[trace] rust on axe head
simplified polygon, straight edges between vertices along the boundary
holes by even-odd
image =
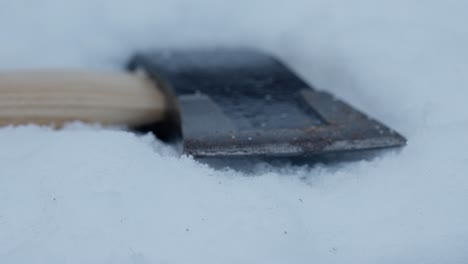
[[[274,57],[253,50],[216,49],[212,50],[178,51],[169,51],[138,54],[129,63],[129,70],[144,69],[156,82],[174,93],[181,113],[168,113],[170,121],[147,127],[164,138],[175,135],[183,138],[184,153],[197,157],[274,156],[298,156],[367,150],[403,146],[407,142],[402,136],[377,121],[372,119],[329,94],[314,89]]]

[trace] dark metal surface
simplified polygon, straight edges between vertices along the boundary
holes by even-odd
[[[181,112],[184,152],[196,157],[225,156],[290,156],[364,150],[403,146],[406,141],[402,136],[327,93],[314,90],[278,60],[265,54],[249,50],[225,50],[219,49],[207,51],[181,51],[148,53],[135,56],[130,63],[130,69],[143,68],[159,83],[172,90],[177,96]]]

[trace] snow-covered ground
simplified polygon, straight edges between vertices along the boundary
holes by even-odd
[[[133,52],[147,48],[188,47],[204,45],[253,45],[273,52],[281,57],[318,88],[330,91],[399,131],[409,139],[409,145],[402,150],[388,152],[371,160],[336,165],[282,166],[257,165],[254,173],[249,175],[231,170],[216,170],[187,157],[180,157],[150,136],[138,137],[129,132],[73,125],[61,132],[33,126],[0,129],[0,263],[468,263],[468,26],[468,0],[425,0],[291,0],[287,1],[253,0],[222,1],[162,0],[35,0],[0,1],[0,70],[61,67],[118,70]]]

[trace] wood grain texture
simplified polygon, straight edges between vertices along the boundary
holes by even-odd
[[[167,107],[163,93],[148,79],[144,76],[127,73],[64,71],[24,71],[20,72],[10,72],[0,73],[0,126],[26,124],[52,125],[60,128],[64,123],[74,121],[81,121],[89,123],[98,123],[106,125],[113,125],[136,126],[158,121],[162,118]]]

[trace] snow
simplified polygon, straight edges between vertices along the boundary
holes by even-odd
[[[147,48],[186,47],[209,45],[250,45],[274,52],[320,89],[330,91],[399,131],[409,139],[409,145],[400,151],[389,151],[370,160],[329,165],[271,165],[258,162],[250,173],[228,169],[216,169],[187,157],[181,157],[149,135],[139,136],[123,130],[74,124],[60,131],[34,126],[0,128],[0,259],[2,263],[358,263],[468,263],[468,174],[468,118],[466,102],[468,95],[468,55],[467,0],[434,1],[306,0],[277,1],[255,0],[222,1],[144,0],[51,0],[35,1],[17,0],[0,2],[0,70],[43,68],[75,68],[119,70],[133,52]]]

